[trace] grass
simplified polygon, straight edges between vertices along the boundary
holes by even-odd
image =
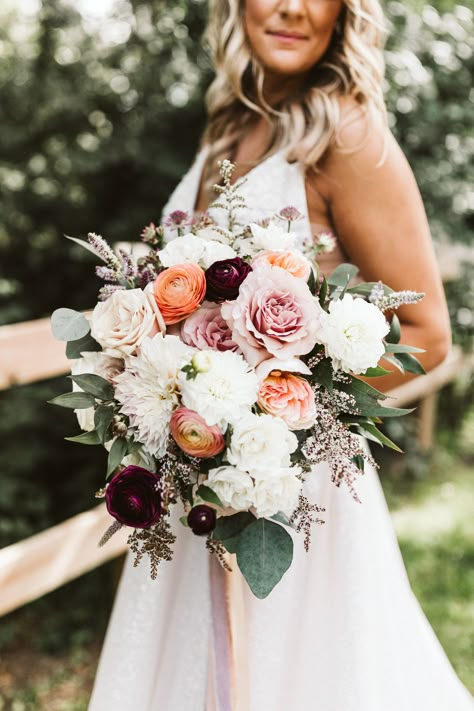
[[[457,673],[470,691],[474,693],[474,519],[474,483],[471,454],[474,450],[474,415],[467,423],[453,451],[449,436],[434,451],[424,479],[398,479],[382,464],[381,477],[412,586],[423,608]],[[112,567],[107,570],[97,570],[5,618],[0,627],[0,711],[86,711],[111,601],[112,580],[118,571]]]

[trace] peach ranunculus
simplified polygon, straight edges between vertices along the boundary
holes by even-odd
[[[301,278],[307,281],[311,273],[312,267],[309,261],[304,255],[299,252],[291,250],[280,251],[268,250],[263,250],[256,255],[252,261],[251,265],[253,269],[257,269],[263,266],[278,266],[296,277]]]
[[[217,455],[224,449],[225,445],[224,438],[221,431],[217,425],[210,426],[206,424],[205,420],[196,412],[190,409],[184,407],[180,407],[172,413],[170,424],[170,431],[175,441],[184,452],[192,456],[203,458],[209,458]]]
[[[291,430],[307,429],[314,423],[316,412],[316,407],[313,393],[309,383],[303,378],[293,373],[274,370],[260,383],[257,401],[262,410],[267,413],[281,418]]]
[[[204,271],[197,265],[193,263],[184,263],[171,266],[160,273],[154,283],[154,294],[156,302],[167,325],[178,323],[196,310],[204,299],[206,288],[206,281]]]

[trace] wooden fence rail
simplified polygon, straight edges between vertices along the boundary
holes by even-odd
[[[0,617],[89,571],[126,551],[126,530],[119,531],[102,549],[96,544],[110,523],[110,518],[103,503],[62,523],[24,540],[0,550]],[[0,327],[0,390],[9,388],[13,385],[30,383],[67,373],[70,365],[64,355],[64,344],[56,342],[51,333],[48,319]],[[387,404],[400,407],[420,400],[420,441],[425,448],[431,445],[436,403],[436,394],[441,387],[465,371],[472,370],[472,361],[463,356],[459,349],[453,349],[445,361],[425,376],[410,381],[392,390]]]

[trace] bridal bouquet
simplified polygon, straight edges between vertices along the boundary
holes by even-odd
[[[324,510],[305,496],[304,483],[314,464],[327,461],[336,487],[346,483],[357,501],[357,482],[366,461],[372,461],[361,436],[397,448],[377,427],[383,417],[399,416],[409,411],[381,406],[384,395],[362,380],[388,372],[378,365],[382,357],[404,371],[423,372],[410,346],[399,345],[400,325],[393,311],[403,303],[414,303],[422,296],[413,292],[395,292],[380,283],[352,283],[358,269],[344,263],[326,279],[318,271],[317,254],[331,247],[331,234],[322,234],[317,242],[293,230],[301,216],[294,207],[283,208],[277,216],[260,224],[241,224],[236,217],[244,202],[238,191],[243,179],[231,185],[233,165],[225,160],[221,166],[222,184],[214,187],[220,195],[211,210],[223,210],[226,219],[219,223],[208,214],[193,223],[185,212],[174,212],[158,227],[151,225],[143,230],[144,252],[138,259],[128,249],[113,250],[102,237],[90,233],[86,243],[73,237],[104,263],[95,272],[106,282],[90,315],[60,308],[51,316],[54,335],[67,343],[67,355],[72,361],[73,390],[50,401],[75,410],[83,433],[66,439],[79,443],[103,445],[109,451],[105,486],[95,496],[103,497],[113,521],[100,543],[104,544],[122,525],[131,528],[128,542],[137,563],[148,554],[154,579],[160,560],[171,560],[176,534],[169,523],[172,507],[180,505],[181,523],[195,534],[205,536],[208,549],[229,569],[228,553],[236,553],[236,562],[256,597],[266,597],[291,565],[293,549],[292,527],[309,548],[312,525],[324,523],[318,516]],[[384,313],[392,313],[390,325]]]

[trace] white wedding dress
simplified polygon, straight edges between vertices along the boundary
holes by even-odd
[[[376,470],[368,468],[357,484],[362,503],[356,503],[347,489],[333,485],[326,465],[316,466],[307,485],[309,498],[325,508],[325,524],[315,528],[309,553],[304,552],[302,537],[295,536],[294,563],[268,598],[260,601],[251,594],[238,570],[226,575],[205,549],[205,541],[180,525],[177,511],[173,523],[178,536],[173,561],[160,564],[157,581],[151,581],[147,559],[134,569],[132,556],[127,557],[101,656],[89,711],[354,711],[474,711],[474,700],[458,679],[410,587]],[[242,190],[249,208],[246,222],[268,216],[288,205],[296,206],[305,216],[298,229],[309,229],[303,174],[298,164],[288,164],[280,151],[249,172]],[[165,209],[165,214],[178,209],[192,212],[205,158],[204,149],[177,188]],[[240,592],[227,598],[222,579],[231,575]],[[233,625],[230,644],[241,647],[232,662],[227,640],[226,619]],[[232,690],[225,667],[231,663],[240,667],[232,670]],[[226,609],[238,602],[239,611]]]

